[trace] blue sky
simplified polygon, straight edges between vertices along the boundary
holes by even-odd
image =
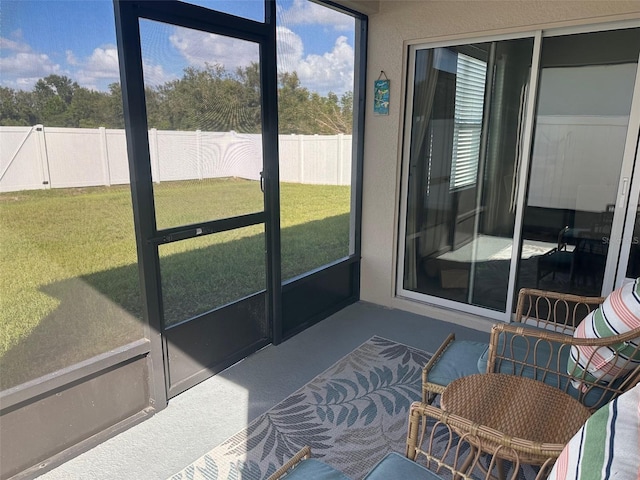
[[[50,74],[66,75],[87,88],[105,90],[110,83],[119,81],[113,7],[111,0],[2,0],[0,7],[0,85],[29,90],[37,80]],[[297,71],[303,85],[324,95],[330,90],[339,93],[352,89],[353,77],[353,48],[354,22],[352,18],[305,0],[278,0],[278,50],[280,71]],[[202,67],[206,63],[219,63],[231,70],[257,59],[257,51],[254,45],[243,42],[143,20],[141,27],[145,81],[152,86],[180,77],[186,66]],[[262,0],[193,0],[197,4],[260,21],[264,18]]]

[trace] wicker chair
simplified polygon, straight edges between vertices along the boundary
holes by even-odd
[[[498,431],[446,412],[434,406],[415,401],[410,410],[406,457],[424,466],[438,474],[444,471],[447,477],[470,479],[486,478],[505,478],[509,480],[516,480],[519,476],[520,465],[532,463],[540,466],[535,479],[545,479],[564,447],[565,444],[538,443],[514,437],[509,437]],[[507,459],[511,465],[505,466],[501,459]],[[485,453],[492,454],[486,457]]]
[[[456,341],[454,336],[450,335],[423,369],[422,397],[424,403],[431,403],[437,394],[442,393],[448,384],[456,378],[473,373],[507,373],[536,379],[559,388],[573,396],[590,409],[595,410],[613,398],[634,386],[640,379],[640,364],[631,364],[633,357],[640,357],[640,342],[627,343],[631,340],[640,338],[640,328],[618,335],[603,338],[589,339],[573,338],[573,332],[582,319],[604,301],[604,297],[588,297],[531,289],[522,289],[519,293],[514,323],[493,325],[489,344],[485,347],[482,343]],[[619,370],[611,367],[606,373],[611,378],[607,383],[600,382],[584,370],[574,369],[567,371],[568,360],[572,347],[615,347],[622,344],[636,349],[626,358],[622,358],[619,351],[613,348],[612,353],[623,367]],[[589,367],[598,361],[595,351],[587,358],[578,358],[583,366]],[[580,353],[574,349],[574,356]],[[466,357],[461,358],[462,351]]]
[[[524,463],[534,463],[541,465],[535,480],[545,478],[565,445],[537,443],[513,437],[506,437],[500,432],[446,412],[436,407],[415,401],[410,408],[405,457],[394,452],[387,455],[365,476],[363,480],[387,480],[391,478],[409,478],[413,480],[442,480],[448,478],[476,479],[494,480],[497,476],[502,479],[515,480],[519,477],[519,466]],[[333,480],[347,478],[338,470],[317,460],[310,459],[311,453],[309,447],[305,447],[271,476],[269,480],[289,479],[294,480]],[[506,467],[498,458],[510,461]]]

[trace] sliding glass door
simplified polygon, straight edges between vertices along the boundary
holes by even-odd
[[[519,262],[518,286],[569,292],[587,295],[601,295],[606,277],[613,278],[621,243],[621,233],[628,202],[627,195],[632,171],[635,148],[625,158],[629,124],[640,50],[640,28],[544,38],[542,46],[535,129],[522,230],[522,243],[539,243],[547,251],[529,258],[522,251]],[[608,263],[610,254],[615,257]]]
[[[637,239],[638,167],[634,169],[638,139],[638,57],[640,53],[640,27],[599,32],[552,36],[546,32],[523,38],[491,39],[477,43],[411,46],[410,54],[404,152],[402,220],[398,270],[398,294],[404,297],[506,320],[513,304],[513,295],[521,286],[592,295],[605,294],[626,279],[638,276]]]
[[[413,78],[413,102],[408,119],[411,124],[410,141],[405,151],[408,158],[404,266],[401,287],[409,296],[428,295],[444,300],[499,310],[505,309],[515,222],[515,200],[527,88],[533,55],[533,37],[437,48],[416,48]]]

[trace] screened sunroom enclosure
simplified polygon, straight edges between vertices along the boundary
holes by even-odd
[[[19,32],[20,42],[9,42],[2,60],[15,66],[2,71],[0,115],[0,211],[3,279],[0,309],[0,478],[35,476],[126,429],[166,407],[170,399],[268,345],[280,343],[358,300],[360,285],[360,234],[366,17],[350,9],[317,2],[285,0],[257,0],[249,2],[104,0],[93,2],[8,2],[2,18],[3,29]],[[24,76],[45,47],[62,62],[61,75]],[[110,67],[87,79],[86,71],[99,56]],[[79,58],[80,45],[93,54]],[[309,14],[316,22],[306,25]]]
[[[473,42],[452,42],[430,45],[410,45],[408,58],[400,232],[397,289],[399,296],[503,320],[509,319],[515,292],[523,286],[590,295],[608,292],[614,284],[639,276],[638,240],[639,224],[637,156],[638,131],[640,28],[626,25],[604,31],[545,32],[488,38]]]

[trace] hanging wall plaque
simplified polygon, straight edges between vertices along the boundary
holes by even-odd
[[[374,115],[389,115],[389,102],[390,82],[383,70],[382,72],[381,70],[379,78],[374,83]]]

